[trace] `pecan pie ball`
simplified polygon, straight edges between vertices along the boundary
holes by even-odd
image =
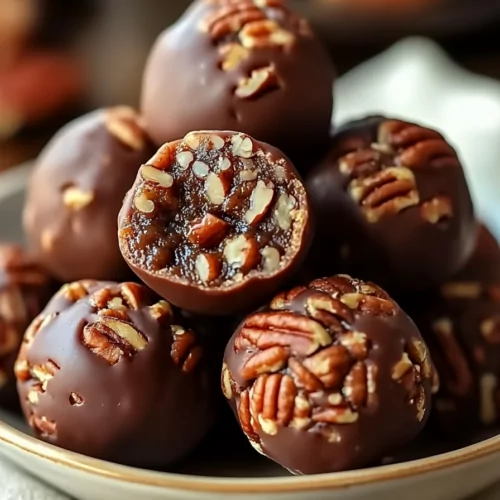
[[[474,254],[462,271],[440,287],[438,294],[429,298],[428,309],[413,314],[431,350],[441,381],[441,388],[434,401],[435,420],[441,428],[453,434],[462,433],[465,427],[489,426],[500,423],[500,248],[486,227],[481,226]]]
[[[201,314],[225,315],[248,310],[268,299],[295,273],[308,252],[312,237],[307,194],[294,167],[281,152],[242,133],[214,131],[190,132],[183,140],[165,144],[151,160],[140,169],[135,183],[126,198],[119,216],[119,242],[122,253],[130,267],[147,285],[176,306]]]
[[[37,163],[29,186],[24,214],[24,226],[30,246],[46,267],[62,282],[91,278],[96,279],[122,279],[131,275],[120,253],[116,233],[116,220],[124,196],[136,177],[139,167],[153,155],[154,149],[142,129],[137,114],[127,106],[99,110],[77,119],[62,129],[52,140],[42,153]]]
[[[332,139],[330,152],[324,160],[308,177],[306,184],[318,217],[318,239],[311,263],[321,274],[341,271],[352,272],[398,290],[418,290],[440,284],[463,266],[473,251],[476,231],[472,202],[462,167],[455,151],[437,131],[407,122],[383,117],[372,117],[352,122],[339,130]]]
[[[408,443],[422,430],[430,411],[431,393],[436,381],[433,366],[426,346],[415,324],[384,291],[375,285],[356,280],[343,274],[331,278],[319,279],[275,297],[268,308],[250,315],[242,322],[227,346],[222,374],[222,388],[251,444],[260,452],[297,474],[323,473],[350,469],[370,464],[395,448]]]
[[[179,323],[177,315],[166,301],[160,300],[146,287],[132,283],[81,281],[64,286],[27,330],[15,368],[21,404],[28,422],[39,438],[57,446],[97,458],[139,466],[160,467],[182,458],[200,442],[213,421],[214,401],[210,380],[197,334]]]
[[[9,403],[15,399],[15,380],[13,368],[24,333],[31,322],[42,310],[50,298],[53,287],[52,280],[30,255],[20,245],[5,243],[0,243],[0,403]]]
[[[142,109],[148,131],[158,145],[178,139],[190,131],[203,129],[236,130],[246,133],[281,149],[297,163],[298,158],[311,164],[323,154],[328,140],[333,105],[332,88],[334,80],[334,70],[328,54],[305,20],[291,11],[284,0],[197,0],[178,22],[161,34],[150,55],[143,80]]]

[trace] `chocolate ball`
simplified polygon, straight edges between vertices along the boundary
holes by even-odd
[[[384,291],[373,284],[338,275],[330,278],[320,279],[277,296],[266,309],[250,315],[242,322],[226,348],[222,377],[223,390],[237,416],[242,429],[256,449],[294,473],[303,474],[324,473],[350,469],[370,464],[395,448],[409,443],[422,429],[430,412],[431,394],[435,382],[434,369],[424,341],[414,323]]]
[[[19,395],[26,418],[37,437],[52,444],[92,457],[139,466],[158,467],[167,465],[185,456],[201,441],[213,421],[213,395],[198,336],[178,322],[177,315],[167,302],[160,300],[147,288],[139,284],[83,281],[65,285],[27,331],[16,365]]]
[[[142,110],[148,132],[158,145],[178,139],[193,130],[211,129],[240,131],[280,148],[295,161],[310,165],[323,154],[328,138],[333,106],[332,87],[334,79],[334,69],[327,53],[305,20],[290,10],[282,0],[261,0],[217,1],[201,0],[193,3],[179,21],[160,35],[149,58],[144,75],[142,97]]]
[[[363,278],[371,279],[398,290],[418,290],[438,285],[455,273],[466,261],[473,251],[476,229],[472,203],[463,170],[456,152],[437,131],[404,121],[381,117],[371,117],[349,123],[334,135],[329,153],[322,163],[311,172],[305,181],[318,217],[318,235],[311,263],[321,274],[333,272],[355,272]]]
[[[47,268],[62,282],[83,279],[120,279],[131,275],[119,251],[116,233],[116,219],[124,196],[136,177],[139,167],[151,157],[154,151],[140,124],[138,116],[132,109],[125,107],[98,110],[78,119],[63,128],[45,148],[38,160],[29,185],[24,215],[24,226],[30,246]]]
[[[292,164],[282,153],[273,147],[238,132],[203,131],[190,133],[182,140],[164,145],[147,165],[141,167],[135,183],[126,198],[119,216],[119,240],[122,254],[132,269],[147,285],[176,306],[201,314],[228,315],[249,309],[268,299],[298,268],[308,252],[312,238],[307,193]]]
[[[0,403],[7,404],[15,400],[15,380],[13,368],[24,333],[31,322],[42,310],[50,298],[53,285],[52,280],[30,255],[20,245],[5,243],[0,243]]]
[[[463,270],[441,286],[437,294],[428,297],[427,304],[418,299],[417,310],[414,316],[431,350],[441,381],[441,388],[434,401],[435,422],[441,429],[451,434],[460,435],[467,428],[492,425],[500,423],[500,247],[486,227],[481,226],[474,254]]]

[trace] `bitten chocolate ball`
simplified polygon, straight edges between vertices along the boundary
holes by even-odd
[[[333,105],[332,90],[334,71],[329,56],[305,20],[291,11],[283,0],[199,0],[192,5],[178,22],[161,34],[152,51],[145,71],[142,95],[142,110],[148,132],[158,145],[178,139],[193,130],[212,129],[241,131],[281,149],[296,163],[299,159],[310,165],[323,154],[327,144]]]
[[[441,380],[441,389],[435,398],[434,407],[435,420],[447,433],[462,434],[465,428],[491,425],[500,423],[500,247],[485,226],[481,226],[475,252],[463,270],[442,286],[437,295],[429,297],[426,310],[414,313],[414,317],[429,345]],[[421,310],[424,304],[418,304]]]
[[[24,333],[33,319],[41,312],[50,298],[53,285],[51,278],[21,246],[15,244],[1,243],[0,248],[0,403],[9,403],[15,399],[15,380],[13,368]]]
[[[133,187],[128,193],[119,216],[119,240],[122,253],[134,272],[150,287],[174,305],[197,313],[227,315],[251,308],[270,298],[297,269],[307,254],[312,237],[307,194],[292,164],[281,152],[244,134],[234,132],[204,131],[190,133],[182,140],[164,145],[147,165],[142,166]]]
[[[37,163],[29,186],[24,214],[24,227],[31,247],[42,262],[61,282],[90,278],[99,279],[121,279],[131,275],[119,251],[116,233],[116,219],[124,196],[136,177],[139,167],[153,155],[154,149],[142,129],[137,115],[131,108],[119,107],[96,111],[78,119],[63,128],[52,140],[42,153]]]
[[[476,231],[472,202],[462,167],[455,151],[438,132],[408,122],[381,117],[372,117],[350,123],[338,131],[333,138],[328,156],[307,178],[306,183],[317,213],[319,234],[311,262],[322,274],[340,270],[350,272],[402,290],[416,290],[438,285],[455,273],[466,261],[473,251]]]
[[[375,285],[341,275],[330,278],[320,279],[277,296],[267,309],[248,316],[239,327],[227,346],[222,374],[222,388],[236,414],[242,429],[256,449],[294,473],[306,474],[323,473],[350,469],[370,464],[397,447],[409,443],[422,429],[430,411],[431,394],[435,381],[433,365],[421,335],[411,320],[385,292]]]
[[[38,437],[52,444],[90,456],[131,465],[157,467],[166,465],[185,456],[201,441],[213,420],[213,396],[197,335],[177,322],[176,314],[167,302],[160,300],[147,288],[139,284],[83,281],[65,285],[27,331],[16,365],[19,395],[26,418]]]

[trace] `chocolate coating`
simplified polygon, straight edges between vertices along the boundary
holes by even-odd
[[[142,97],[142,111],[148,132],[158,145],[178,139],[192,130],[212,129],[240,131],[280,148],[298,165],[311,165],[322,155],[327,144],[333,106],[332,87],[334,80],[334,70],[328,54],[311,30],[307,22],[291,11],[282,0],[264,0],[257,2],[250,0],[201,0],[194,3],[175,24],[160,35],[150,55],[144,75]]]
[[[500,387],[498,381],[500,374],[500,247],[486,227],[481,226],[474,254],[462,271],[440,287],[437,293],[428,297],[427,302],[417,301],[414,316],[431,350],[441,381],[441,389],[435,398],[434,407],[435,421],[441,429],[448,433],[461,435],[465,428],[494,425],[500,423]]]
[[[266,310],[248,316],[239,327],[226,348],[222,377],[223,392],[229,400],[244,432],[257,450],[296,474],[324,473],[355,468],[370,464],[397,447],[409,443],[422,429],[430,411],[431,393],[435,379],[434,369],[421,335],[412,321],[386,293],[375,285],[340,275],[330,278],[320,279],[277,296]]]
[[[370,117],[347,124],[334,135],[329,153],[322,163],[312,171],[305,181],[318,217],[318,235],[311,262],[317,273],[351,272],[398,290],[418,290],[438,285],[458,271],[473,252],[476,227],[471,199],[462,167],[455,151],[438,132],[408,122],[382,117]]]
[[[174,305],[200,314],[227,315],[248,310],[268,299],[293,275],[303,261],[309,249],[312,237],[307,193],[295,169],[288,159],[276,148],[237,132],[203,131],[190,133],[183,140],[165,144],[146,166],[141,167],[135,183],[125,199],[118,221],[120,250],[130,267],[146,284]]]
[[[52,444],[93,457],[139,466],[160,467],[182,458],[200,442],[213,421],[214,399],[203,357],[203,351],[194,332],[179,325],[176,315],[167,302],[161,301],[147,288],[139,284],[83,281],[65,285],[28,329],[16,365],[19,395],[26,418],[38,437]]]
[[[30,245],[43,264],[62,282],[84,279],[121,279],[131,275],[118,249],[116,233],[116,219],[124,196],[136,177],[139,167],[152,156],[154,149],[142,129],[137,115],[131,108],[119,107],[99,110],[84,116],[65,126],[45,148],[38,160],[29,185],[24,215],[24,228]]]
[[[53,286],[52,280],[33,258],[20,245],[3,243],[0,246],[0,403],[7,404],[15,400],[15,380],[13,368],[24,333],[31,322],[42,310],[50,298]]]

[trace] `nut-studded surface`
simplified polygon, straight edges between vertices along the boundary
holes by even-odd
[[[500,248],[486,227],[482,225],[477,241],[475,253],[463,270],[439,288],[438,292],[430,297],[425,310],[416,310],[414,316],[431,349],[441,380],[441,391],[435,396],[434,407],[435,421],[444,431],[460,435],[465,427],[494,425],[500,421]]]
[[[146,287],[133,283],[96,282],[88,280],[65,285],[54,297],[43,312],[35,319],[27,331],[15,367],[21,403],[27,420],[39,437],[59,446],[90,456],[138,465],[162,466],[180,458],[197,445],[211,424],[213,415],[212,391],[207,385],[207,369],[198,337],[184,322],[166,301],[160,299]]]
[[[228,314],[243,307],[248,308],[275,292],[283,280],[296,270],[309,248],[310,241],[308,200],[305,190],[293,166],[279,151],[240,133],[210,131],[189,133],[183,140],[164,145],[152,159],[140,169],[136,182],[126,199],[119,218],[119,241],[123,255],[140,277],[159,293],[177,306],[200,312]]]
[[[24,333],[31,322],[41,311],[49,300],[53,284],[49,276],[23,248],[14,244],[0,244],[0,402],[9,403],[15,399],[15,381],[13,368]]]
[[[434,369],[425,344],[413,323],[390,297],[376,285],[359,281],[343,275],[313,281],[306,287],[299,287],[275,297],[266,310],[250,315],[242,322],[227,347],[222,374],[222,389],[234,408],[243,430],[255,448],[296,473],[321,473],[366,465],[394,447],[410,441],[422,429],[430,410],[430,399],[434,376]],[[396,418],[399,426],[393,426]]]
[[[461,165],[455,151],[439,132],[413,123],[381,117],[373,117],[347,124],[337,132],[332,140],[330,152],[322,163],[309,176],[307,184],[320,219],[318,226],[322,236],[318,241],[318,252],[327,245],[330,256],[338,248],[343,248],[338,263],[331,258],[324,265],[349,271],[351,267],[364,276],[402,288],[425,288],[447,279],[463,265],[472,252],[475,238],[475,224],[472,204]],[[332,233],[331,219],[340,220]],[[375,274],[377,268],[390,278]],[[315,255],[314,261],[326,260]]]
[[[62,129],[43,151],[37,163],[29,186],[24,215],[24,225],[30,245],[48,269],[63,282],[81,279],[122,279],[131,275],[119,251],[116,234],[116,220],[123,198],[135,179],[139,166],[154,154],[154,149],[141,127],[141,121],[135,111],[127,106],[100,110],[79,118]]]
[[[152,52],[146,69],[142,99],[142,106],[147,128],[158,145],[175,140],[192,130],[209,129],[241,131],[280,148],[295,161],[300,157],[308,167],[320,157],[327,142],[332,110],[332,89],[334,73],[329,57],[305,20],[291,11],[284,0],[197,0],[179,21],[160,36]],[[210,92],[206,92],[206,82],[210,82]],[[163,111],[168,102],[169,115]],[[171,74],[179,74],[180,78],[172,79]]]

